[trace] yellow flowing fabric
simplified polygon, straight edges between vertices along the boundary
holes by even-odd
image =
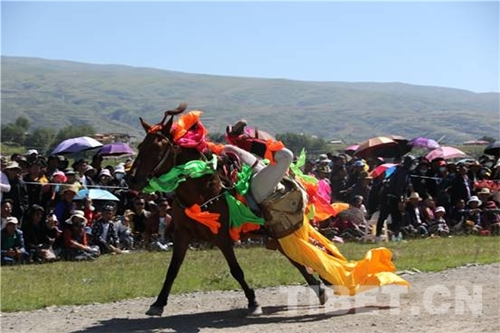
[[[295,261],[307,267],[314,269],[322,277],[333,285],[335,294],[339,295],[350,296],[369,289],[386,285],[393,284],[409,286],[408,282],[395,274],[395,267],[391,260],[391,253],[389,249],[381,247],[369,250],[363,259],[359,261],[348,261],[340,252],[334,244],[318,232],[306,221],[302,227],[293,233],[277,240],[278,241],[286,255]],[[327,253],[319,247],[323,247],[328,253]]]

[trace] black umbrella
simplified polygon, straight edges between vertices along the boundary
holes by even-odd
[[[500,141],[496,141],[492,143],[491,143],[484,149],[484,153],[488,155],[499,156],[500,156]]]

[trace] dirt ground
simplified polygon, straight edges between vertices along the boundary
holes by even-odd
[[[1,331],[5,333],[18,332],[83,332],[87,333],[116,332],[210,332],[222,330],[226,332],[282,332],[291,333],[320,332],[433,332],[500,332],[500,264],[481,266],[468,266],[435,273],[408,273],[403,276],[413,285],[408,291],[405,287],[393,286],[370,290],[355,297],[334,297],[331,293],[328,303],[321,307],[313,293],[303,286],[295,286],[260,289],[256,291],[258,299],[263,308],[264,314],[258,317],[248,317],[245,312],[246,300],[241,291],[228,291],[172,295],[163,317],[148,317],[144,313],[152,302],[152,298],[135,299],[106,304],[54,307],[29,312],[1,313]]]

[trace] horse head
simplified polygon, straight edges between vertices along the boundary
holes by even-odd
[[[138,190],[143,189],[151,178],[156,177],[167,172],[173,165],[176,146],[172,139],[171,130],[174,116],[184,112],[188,104],[182,103],[174,110],[168,110],[164,112],[163,118],[157,125],[151,125],[143,119],[139,118],[142,126],[147,134],[138,147],[138,153],[131,168],[127,174],[128,183],[131,189]]]

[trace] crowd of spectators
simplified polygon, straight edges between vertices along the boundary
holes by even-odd
[[[61,155],[56,155],[45,158],[32,149],[26,154],[13,154],[10,158],[2,157],[1,162],[1,258],[2,264],[41,262],[60,260],[91,260],[102,254],[120,254],[138,248],[165,250],[169,249],[172,226],[170,214],[171,199],[161,194],[152,194],[148,195],[129,190],[125,178],[126,170],[132,166],[132,159],[114,166],[103,166],[103,156],[95,155],[90,162],[84,159],[78,159],[70,167],[68,159]],[[98,189],[108,191],[115,196],[117,200],[92,200],[90,189]]]
[[[337,155],[321,154],[318,159],[307,164],[309,172],[328,182],[330,186],[332,202],[347,202],[358,206],[364,214],[340,214],[330,220],[319,223],[318,228],[337,230],[337,235],[350,239],[361,239],[374,228],[375,240],[380,241],[384,222],[388,223],[389,234],[392,239],[423,237],[444,237],[455,234],[499,235],[500,221],[500,159],[484,155],[477,160],[465,159],[454,162],[440,158],[429,161],[424,158],[411,155],[392,161],[396,165],[389,168],[384,172],[375,175],[372,171],[378,166],[387,162],[379,158],[365,160],[342,153]],[[378,217],[372,226],[369,222],[376,212]]]
[[[169,250],[173,226],[170,214],[172,197],[167,194],[145,194],[130,190],[124,176],[134,161],[130,159],[115,166],[103,166],[103,156],[96,155],[89,161],[79,158],[70,166],[65,156],[55,155],[46,158],[33,149],[26,154],[16,154],[1,159],[1,264],[40,262],[59,260],[91,260],[103,254],[120,254],[134,249]],[[341,202],[350,203],[349,214],[341,213],[325,221],[312,221],[319,230],[330,232],[329,236],[360,240],[372,232],[378,242],[386,222],[392,239],[423,237],[445,237],[455,234],[500,235],[500,160],[485,155],[478,159],[458,163],[439,159],[429,161],[409,155],[400,160],[391,160],[395,165],[390,174],[383,172],[373,177],[371,171],[386,161],[377,158],[366,160],[342,154],[321,154],[317,160],[308,160],[303,171],[330,185],[332,203]],[[92,200],[88,189],[101,189],[111,192],[118,200],[112,201]],[[368,224],[376,212],[378,216],[376,224]]]

